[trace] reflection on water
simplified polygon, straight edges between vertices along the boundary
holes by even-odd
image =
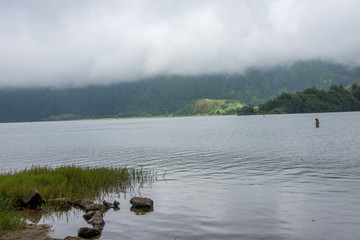
[[[142,209],[131,207],[130,210],[132,212],[136,215],[145,215],[150,213],[154,211],[154,209],[153,208],[149,209]]]
[[[3,169],[19,169],[36,165],[56,166],[70,164],[85,166],[124,166],[157,171],[158,181],[139,190],[133,189],[122,195],[113,194],[106,197],[115,198],[121,203],[119,211],[107,211],[104,217],[106,223],[101,239],[305,239],[357,239],[360,234],[360,216],[357,210],[360,205],[360,124],[360,112],[350,113],[336,113],[289,115],[207,117],[140,119],[0,124],[0,164]],[[54,225],[54,237],[75,236],[79,228],[87,225],[80,214],[71,212],[65,217],[42,217],[39,221]],[[154,211],[144,215],[131,212],[130,198],[135,195],[154,199]],[[314,123],[316,116],[321,122],[320,128],[315,128]]]

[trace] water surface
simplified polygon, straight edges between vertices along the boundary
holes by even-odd
[[[360,147],[360,112],[347,113],[299,114],[288,115],[200,117],[102,120],[58,122],[16,123],[0,124],[0,168],[4,171],[27,168],[35,165],[56,167],[62,165],[133,167],[158,171],[158,181],[141,189],[135,189],[124,194],[108,196],[109,200],[118,199],[122,205],[119,211],[108,210],[104,218],[106,223],[101,239],[294,239],[358,239],[360,235]],[[52,224],[54,237],[76,236],[78,228],[86,225],[81,212],[75,209],[60,216],[43,216],[36,221]],[[137,215],[130,211],[129,199],[136,194],[152,198],[155,204],[154,211],[145,215]],[[315,117],[320,119],[320,128],[315,128]]]

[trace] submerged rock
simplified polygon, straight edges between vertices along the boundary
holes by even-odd
[[[151,198],[146,198],[134,197],[130,200],[130,204],[131,203],[133,208],[137,209],[141,209],[150,210],[153,208],[153,200],[149,199]]]
[[[31,208],[33,209],[38,207],[41,206],[42,203],[44,203],[44,200],[41,194],[35,189],[33,189],[26,195],[21,199],[21,203],[23,207],[27,208]]]
[[[98,230],[100,229],[87,227],[83,227],[78,230],[78,236],[84,238],[91,238],[97,236],[99,236],[101,233],[102,232]]]

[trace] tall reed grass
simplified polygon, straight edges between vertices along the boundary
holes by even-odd
[[[115,192],[119,193],[135,187],[137,184],[141,186],[145,183],[150,183],[154,181],[154,173],[141,170],[137,170],[124,168],[95,168],[72,166],[63,166],[58,168],[40,167],[35,167],[17,172],[10,172],[0,175],[0,195],[8,199],[19,199],[33,189],[37,189],[45,199],[64,198],[72,199],[81,198],[97,198],[103,195],[111,192]]]
[[[20,215],[16,214],[14,210],[11,209],[12,205],[13,205],[13,201],[12,199],[8,199],[3,196],[0,195],[0,233],[4,230],[9,230],[23,228],[26,224],[25,220],[22,219]],[[1,236],[0,234],[0,238],[1,240]]]
[[[95,168],[71,166],[63,166],[58,168],[40,167],[35,167],[19,171],[14,171],[0,174],[0,232],[4,230],[21,228],[25,226],[26,222],[12,208],[17,201],[33,189],[37,189],[45,199],[66,198],[71,200],[84,198],[99,199],[107,194],[115,192],[116,193],[125,192],[128,190],[134,190],[136,186],[140,187],[146,183],[152,183],[156,178],[154,172],[146,172],[141,169],[137,170],[124,168]]]

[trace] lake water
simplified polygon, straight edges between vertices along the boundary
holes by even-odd
[[[52,167],[62,165],[133,167],[153,170],[158,173],[158,181],[141,189],[118,195],[109,196],[121,202],[119,211],[109,210],[104,217],[106,224],[100,239],[248,239],[360,239],[360,112],[344,113],[301,114],[289,115],[198,117],[78,121],[19,123],[0,124],[0,169],[4,171],[27,168],[36,165]],[[52,237],[76,236],[79,228],[87,225],[79,211],[75,209],[67,214],[59,216],[40,216],[36,221],[53,225]],[[137,215],[130,211],[129,199],[134,195],[153,198],[155,211],[144,215]],[[315,117],[320,119],[320,128],[315,128]]]

